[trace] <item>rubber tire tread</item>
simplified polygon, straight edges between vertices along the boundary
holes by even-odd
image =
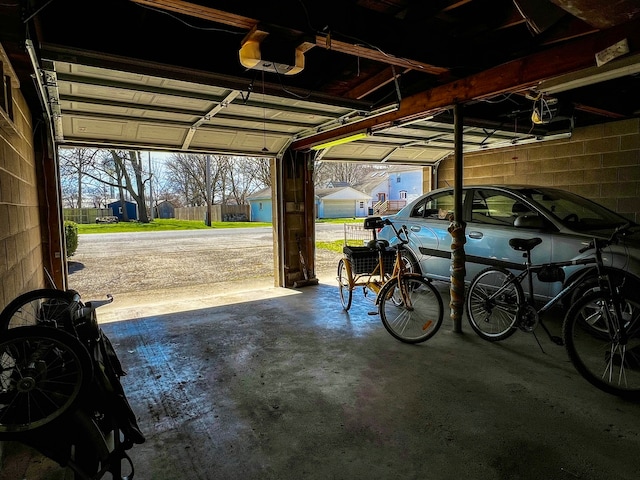
[[[72,292],[56,289],[37,289],[25,293],[17,297],[13,300],[4,308],[0,314],[0,332],[5,332],[9,330],[10,323],[15,314],[20,308],[29,303],[39,299],[44,299],[48,298],[69,301],[67,302],[71,303],[76,292]],[[22,326],[29,326],[27,325],[19,325]]]
[[[340,279],[341,279],[344,271],[345,279],[347,274],[347,268],[344,259],[340,259],[338,263],[337,276],[339,284],[340,296],[341,302],[344,310],[347,311],[350,309],[352,302],[353,292],[348,284],[347,285],[343,285]]]
[[[476,320],[473,316],[471,305],[472,294],[479,280],[489,272],[498,272],[511,279],[516,278],[512,273],[505,269],[500,267],[489,267],[479,272],[472,280],[467,291],[466,300],[466,311],[468,320],[472,328],[478,336],[487,341],[492,342],[500,341],[506,339],[511,336],[516,332],[517,328],[518,319],[507,329],[500,333],[495,335],[489,335],[485,332],[477,325]],[[518,305],[521,306],[524,301],[524,292],[519,282],[512,282],[518,297]]]
[[[62,408],[49,415],[47,420],[31,428],[16,428],[10,429],[0,425],[0,436],[7,434],[11,436],[25,432],[32,432],[67,413],[72,412],[84,397],[90,387],[93,377],[93,363],[89,352],[77,338],[64,331],[52,327],[36,326],[26,326],[11,329],[0,336],[0,346],[10,342],[18,342],[22,339],[35,339],[39,338],[53,341],[59,344],[57,348],[63,348],[72,353],[78,365],[81,375],[80,385],[74,391],[74,396],[64,404]]]
[[[404,274],[403,281],[419,282],[426,288],[431,291],[433,299],[437,302],[438,308],[438,313],[435,326],[424,335],[419,337],[405,337],[397,333],[391,326],[388,321],[384,312],[384,306],[387,300],[388,291],[396,287],[398,283],[398,277],[394,277],[384,284],[378,295],[379,313],[384,327],[393,337],[402,342],[412,344],[421,343],[431,338],[437,333],[441,326],[443,321],[444,311],[443,301],[440,294],[433,284],[420,275],[416,274]]]
[[[581,320],[578,315],[586,305],[595,301],[599,298],[605,298],[600,291],[594,291],[587,294],[571,307],[565,317],[563,325],[563,338],[565,347],[570,360],[574,367],[583,378],[597,388],[607,393],[628,399],[635,400],[640,399],[640,383],[637,390],[629,390],[617,388],[609,383],[605,382],[591,372],[586,366],[577,351],[573,337],[573,331],[577,328],[582,328],[578,324]]]

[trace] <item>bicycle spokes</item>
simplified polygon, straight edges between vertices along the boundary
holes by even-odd
[[[617,308],[614,300],[605,297],[606,294],[595,292],[582,300],[569,311],[564,328],[565,338],[570,359],[576,368],[586,379],[599,388],[607,392],[623,396],[634,396],[640,394],[640,306],[638,302],[627,299],[622,300]]]

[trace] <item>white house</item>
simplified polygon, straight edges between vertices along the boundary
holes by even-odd
[[[318,218],[342,218],[365,217],[368,213],[368,204],[370,200],[370,196],[363,192],[350,187],[341,187],[337,188],[316,189],[317,215]]]

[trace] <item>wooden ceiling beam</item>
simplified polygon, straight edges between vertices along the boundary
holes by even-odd
[[[370,77],[353,88],[345,95],[349,98],[360,99],[365,97],[369,94],[388,84],[401,75],[411,70],[409,69],[403,69],[395,72],[395,79],[394,76],[394,71],[393,67],[389,66],[377,74]]]
[[[316,45],[330,50],[387,64],[411,69],[435,75],[445,73],[449,70],[443,67],[439,67],[415,60],[393,56],[378,49],[337,40],[328,35],[316,35]],[[250,30],[259,24],[259,20],[237,15],[231,13],[181,0],[132,0],[133,2],[150,7],[173,12],[206,20],[246,30]],[[301,32],[290,30],[294,33],[303,34]]]
[[[574,103],[574,108],[581,111],[613,119],[621,119],[625,118],[625,115],[615,112],[613,112],[599,108],[583,104],[578,103]]]
[[[248,30],[259,24],[258,20],[234,14],[220,10],[180,0],[130,0],[135,3],[162,10],[169,11],[222,24],[233,27]]]
[[[589,36],[580,38],[564,45],[553,47],[546,51],[515,60],[462,79],[438,86],[424,92],[404,98],[396,111],[348,124],[333,130],[327,131],[293,142],[291,148],[295,150],[306,150],[315,145],[355,133],[368,130],[374,131],[390,127],[415,118],[439,113],[450,108],[454,105],[492,97],[503,93],[520,91],[534,87],[543,80],[595,66],[595,54],[625,38],[629,39],[629,45],[635,45],[636,50],[630,53],[636,53],[640,44],[640,21],[633,21]]]
[[[396,57],[382,51],[333,39],[328,35],[316,35],[316,45],[330,50],[387,64],[402,67],[435,75],[439,75],[448,72],[448,68],[439,67],[418,61],[404,58]]]

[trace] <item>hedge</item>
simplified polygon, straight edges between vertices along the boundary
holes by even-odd
[[[65,221],[64,226],[66,242],[66,253],[67,257],[73,256],[78,246],[78,228],[77,223],[70,221]]]

